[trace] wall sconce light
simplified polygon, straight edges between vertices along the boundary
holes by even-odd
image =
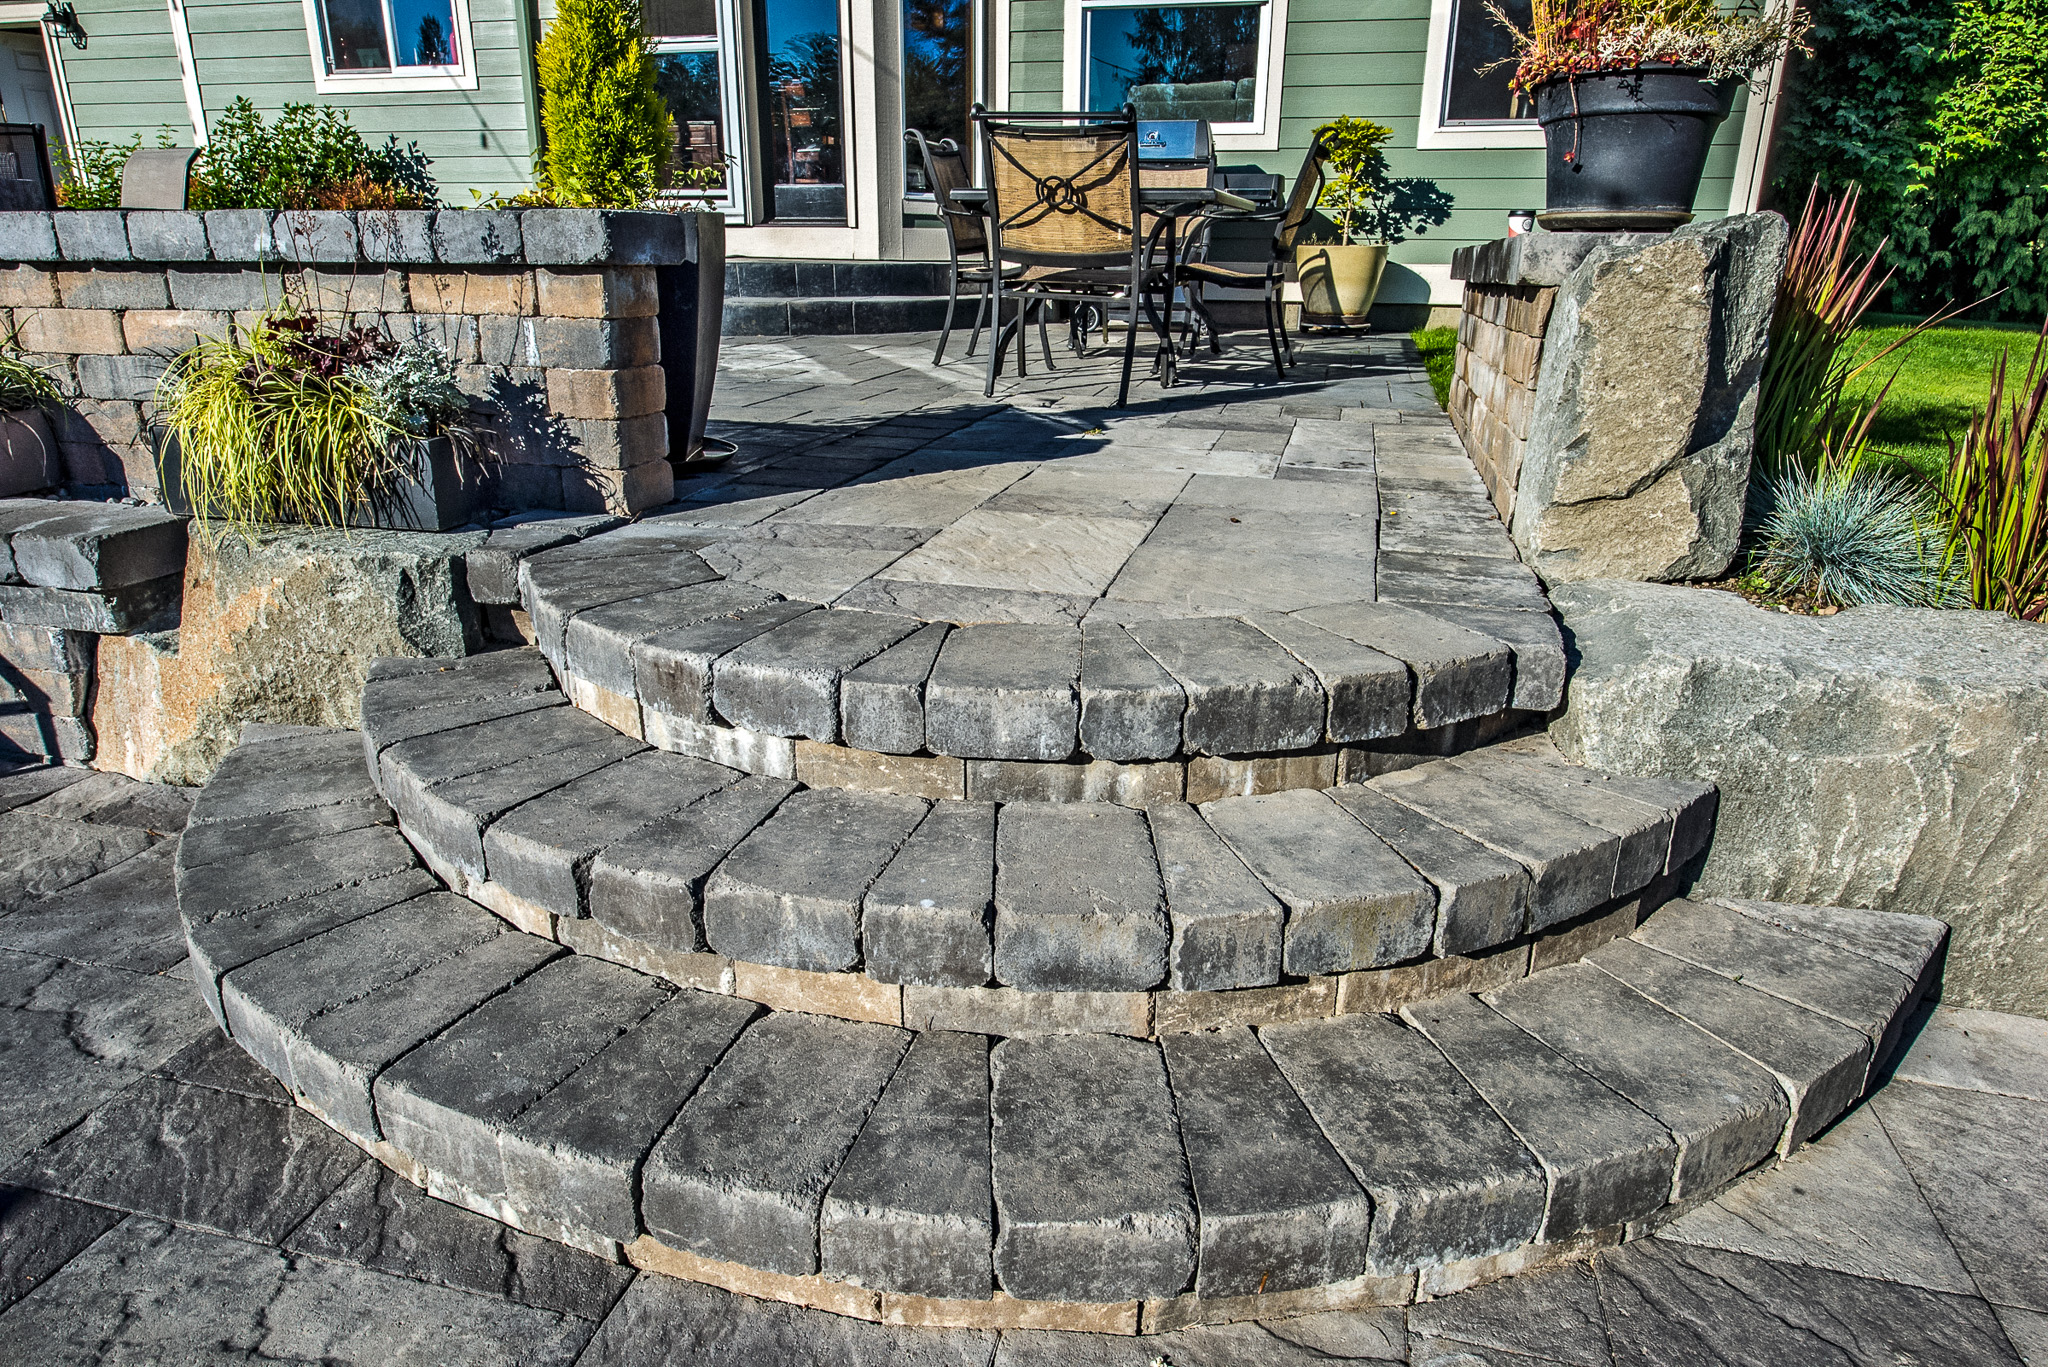
[[[57,0],[47,0],[47,7],[41,18],[41,23],[52,27],[60,34],[67,35],[75,48],[82,50],[88,46],[88,36],[78,18],[74,5],[70,3],[61,3]]]

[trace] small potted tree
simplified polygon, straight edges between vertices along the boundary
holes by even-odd
[[[1727,115],[1736,85],[1767,69],[1801,42],[1810,22],[1793,0],[1770,0],[1766,8],[1723,12],[1713,0],[1533,0],[1530,29],[1521,31],[1494,2],[1489,12],[1512,31],[1516,49],[1513,87],[1530,95],[1546,138],[1546,208],[1537,221],[1548,230],[1665,231],[1688,222],[1714,132]]]
[[[1365,326],[1385,270],[1390,246],[1447,218],[1448,198],[1429,181],[1394,179],[1382,153],[1393,131],[1377,122],[1345,116],[1316,130],[1327,172],[1316,206],[1334,218],[1337,234],[1335,243],[1304,242],[1295,247],[1296,272],[1302,294],[1302,321],[1306,326],[1356,328]]]
[[[204,340],[174,358],[157,389],[159,476],[166,506],[197,518],[266,523],[295,522],[425,531],[445,530],[468,521],[479,482],[467,397],[457,388],[450,358],[424,338],[397,343],[368,327],[325,332],[313,315],[287,308],[225,338]]]

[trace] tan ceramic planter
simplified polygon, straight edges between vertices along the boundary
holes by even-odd
[[[1338,326],[1362,326],[1378,291],[1387,261],[1388,247],[1383,244],[1364,245],[1305,245],[1295,247],[1297,275],[1302,295],[1302,322],[1311,325]]]

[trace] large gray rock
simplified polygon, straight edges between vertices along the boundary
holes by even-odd
[[[1562,587],[1556,599],[1578,657],[1566,711],[1551,733],[1568,760],[1624,774],[1683,774],[1719,785],[1719,824],[1697,884],[1700,893],[1819,905],[1861,906],[1937,917],[1953,926],[1944,999],[1954,1005],[2048,1015],[2048,807],[2048,628],[1991,614],[1872,607],[1820,619],[1759,611],[1729,593],[1603,581]]]
[[[1517,483],[1510,529],[1525,558],[1551,583],[1602,577],[1665,580],[1712,577],[1726,570],[1737,548],[1748,483],[1759,379],[1788,230],[1777,214],[1754,214],[1689,226],[1646,245],[1614,245],[1591,253],[1559,287],[1546,333],[1531,425]]]

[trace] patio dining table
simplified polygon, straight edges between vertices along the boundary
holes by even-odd
[[[1160,381],[1163,388],[1175,386],[1178,354],[1171,337],[1172,301],[1178,289],[1180,224],[1183,219],[1201,214],[1215,214],[1220,217],[1257,211],[1261,206],[1256,201],[1215,186],[1139,186],[1140,207],[1157,222],[1150,241],[1153,246],[1164,245],[1165,272],[1161,279],[1164,308],[1156,307],[1152,289],[1142,290],[1140,302],[1161,343]],[[951,200],[962,207],[986,215],[989,195],[986,187],[969,187],[951,192]],[[999,348],[1007,339],[1007,331],[1000,333],[996,344]],[[1021,318],[1011,326],[1022,327]]]

